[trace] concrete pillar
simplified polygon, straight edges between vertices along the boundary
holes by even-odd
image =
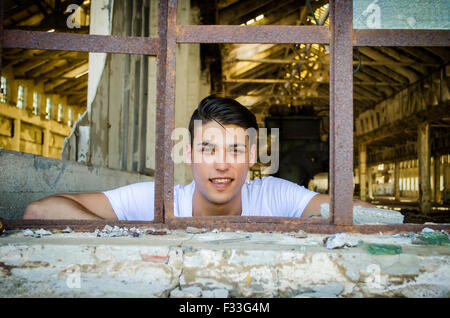
[[[394,166],[394,191],[395,199],[396,201],[400,201],[400,189],[399,185],[400,177],[400,163],[399,161],[395,161]]]
[[[367,152],[367,148],[366,144],[359,144],[358,151],[359,149],[359,173],[360,195],[360,200],[365,201],[367,196],[366,177],[367,168],[366,166]]]
[[[49,156],[50,137],[50,130],[47,128],[45,128],[43,132],[44,136],[43,137],[42,154],[42,156],[47,157]]]
[[[367,170],[366,177],[368,181],[368,189],[367,187],[368,198],[371,199],[373,198],[372,179],[372,170],[371,166],[367,166],[366,172]]]
[[[21,127],[21,121],[19,118],[15,118],[13,121],[14,128],[12,144],[12,150],[16,151],[20,151]]]
[[[441,163],[440,155],[436,155],[434,161],[434,186],[435,192],[434,190],[435,197],[434,195],[434,200],[436,203],[440,203],[441,201],[440,183],[440,179]]]
[[[419,168],[418,166],[419,174],[419,203],[422,214],[428,214],[431,210],[431,195],[430,172],[430,127],[429,123],[420,123],[418,126],[418,135],[417,144],[418,158]]]

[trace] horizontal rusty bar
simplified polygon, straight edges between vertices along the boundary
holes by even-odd
[[[33,229],[42,228],[49,230],[61,230],[69,226],[74,232],[92,232],[97,229],[102,230],[105,225],[143,229],[160,229],[183,230],[190,226],[198,228],[203,228],[209,231],[216,229],[223,231],[231,231],[266,232],[291,232],[302,230],[308,233],[325,234],[330,234],[343,232],[367,234],[379,234],[377,233],[389,234],[415,232],[419,232],[425,227],[437,230],[443,230],[450,232],[450,224],[400,224],[378,225],[349,225],[347,226],[327,224],[295,223],[288,223],[284,224],[276,223],[242,223],[208,222],[200,221],[196,218],[178,218],[167,224],[142,221],[117,221],[95,220],[9,220],[3,219],[1,221],[6,231],[11,230]]]
[[[225,224],[230,223],[253,224],[253,223],[268,224],[269,227],[272,224],[302,224],[306,223],[311,224],[330,224],[330,220],[321,218],[309,219],[304,219],[292,217],[274,217],[252,216],[208,216],[204,217],[192,217],[188,218],[184,217],[167,217],[167,224],[171,224],[171,222],[180,223],[187,222],[191,223],[192,222],[205,223],[210,223],[217,224],[221,223]]]
[[[447,47],[450,43],[450,30],[421,30],[399,29],[353,29],[353,46],[442,46]]]
[[[136,54],[152,56],[156,56],[158,51],[159,42],[159,38],[138,37],[116,36],[94,35],[88,34],[44,32],[36,31],[8,30],[4,30],[2,42],[4,48],[18,48],[29,49],[52,50],[58,50],[84,52],[109,53],[128,54]]]
[[[287,43],[292,43],[329,44],[329,34],[327,26],[287,26],[275,25],[253,26],[227,25],[177,25],[177,43],[272,43],[276,44]]]

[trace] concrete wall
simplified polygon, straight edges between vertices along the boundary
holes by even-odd
[[[136,182],[153,180],[153,178],[142,175],[95,166],[88,166],[70,161],[57,160],[34,155],[11,151],[0,148],[0,218],[14,219],[15,218],[22,218],[24,212],[27,205],[31,202],[56,193],[96,192],[105,190]]]
[[[296,238],[289,234],[273,233],[233,233],[227,232],[192,234],[182,231],[174,231],[166,235],[159,236],[143,235],[137,238],[129,237],[97,237],[96,233],[57,233],[39,238],[26,237],[21,233],[4,234],[0,239],[0,288],[2,297],[236,297],[450,297],[450,254],[448,246],[414,245],[409,237],[394,237],[390,235],[357,235],[364,245],[345,249],[327,249],[322,242],[325,236],[308,234],[308,238]],[[400,245],[400,254],[390,255],[373,255],[363,246],[368,243]]]

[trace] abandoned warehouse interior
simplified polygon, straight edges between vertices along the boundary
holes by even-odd
[[[403,18],[392,21],[408,1],[393,7],[383,1],[380,12],[367,12],[370,1],[353,2],[353,33],[371,31],[377,18],[383,23],[377,29],[431,29],[439,36],[417,41],[397,38],[386,44],[382,39],[368,35],[352,47],[353,86],[345,89],[353,94],[351,111],[331,107],[332,91],[348,78],[339,72],[332,76],[333,55],[328,29],[338,30],[340,21],[330,21],[331,4],[326,1],[220,0],[213,3],[193,0],[177,1],[176,24],[185,26],[174,31],[168,17],[167,38],[157,42],[164,16],[158,13],[158,2],[149,0],[131,1],[3,1],[2,96],[0,114],[0,146],[16,152],[22,160],[34,160],[34,166],[17,173],[9,166],[18,159],[3,150],[4,164],[17,186],[2,182],[5,195],[0,213],[4,219],[19,219],[28,203],[47,195],[59,192],[101,191],[136,181],[151,180],[164,185],[189,183],[192,179],[189,166],[175,163],[173,174],[157,174],[165,159],[160,141],[166,149],[168,134],[164,125],[174,115],[173,127],[186,127],[191,113],[201,99],[210,94],[235,98],[255,114],[260,127],[280,129],[279,170],[271,174],[297,183],[318,192],[333,194],[339,201],[338,190],[332,190],[331,169],[338,166],[335,160],[351,161],[352,176],[343,183],[352,188],[351,196],[404,214],[406,223],[449,222],[450,190],[450,123],[448,99],[449,61],[447,17],[440,15],[439,10],[425,10],[419,20],[417,6],[411,5]],[[338,125],[340,115],[350,116],[352,150],[342,160],[339,155]],[[280,40],[245,32],[240,39],[236,30],[214,29],[214,26],[261,27],[270,25],[280,27]],[[75,172],[63,172],[72,163],[109,171],[107,176],[74,179]],[[46,164],[38,163],[40,156],[64,160],[48,161],[55,170],[45,185],[33,175]],[[293,29],[282,29],[296,26],[309,27],[313,41],[295,42]],[[168,59],[161,62],[174,81],[173,90],[158,78],[158,55]],[[269,175],[265,164],[259,163],[249,171],[248,180]],[[110,35],[130,38],[127,46],[124,41],[105,43]],[[175,104],[172,110],[162,113],[162,100]],[[195,25],[205,25],[211,28],[196,32]],[[105,36],[83,40],[76,35]],[[165,45],[177,52],[169,54],[160,48]],[[214,41],[214,32],[222,33]],[[338,128],[333,128],[333,115]]]
[[[376,297],[446,297],[450,296],[449,219],[450,173],[449,60],[448,1],[296,0],[159,0],[39,0],[5,0],[0,2],[1,105],[0,111],[0,231],[5,230],[0,237],[0,296],[5,297]],[[173,218],[173,185],[192,181],[190,167],[171,161],[173,128],[187,127],[189,118],[201,99],[212,93],[236,99],[254,113],[260,127],[279,130],[279,169],[273,173],[262,160],[249,171],[248,180],[274,175],[331,196],[328,218],[312,220],[266,217],[217,217]],[[141,181],[155,181],[155,222],[64,220],[21,220],[28,203],[56,193],[97,192]],[[362,225],[355,221],[374,210],[396,211],[402,215],[402,224],[385,224],[377,219]],[[372,203],[381,209],[353,210],[351,204],[353,197]]]

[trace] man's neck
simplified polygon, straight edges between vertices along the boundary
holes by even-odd
[[[215,204],[207,200],[203,196],[196,188],[194,192],[192,204],[192,216],[196,217],[201,216],[233,216],[237,215],[240,216],[242,212],[241,193],[230,201],[225,204]]]

